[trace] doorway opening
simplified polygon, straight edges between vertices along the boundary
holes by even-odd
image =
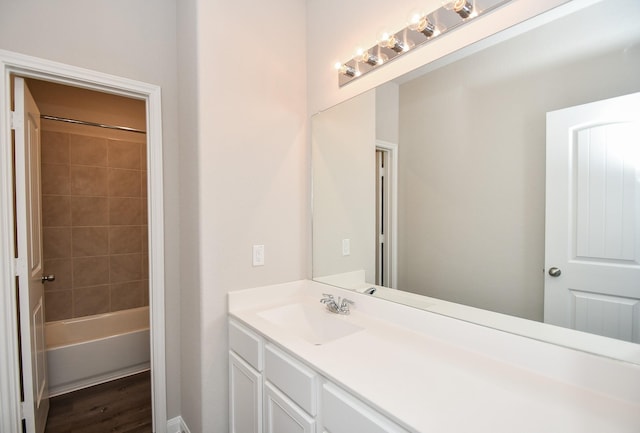
[[[43,256],[43,270],[45,277],[45,334],[49,398],[149,370],[150,366],[148,307],[148,243],[146,141],[145,101],[28,78],[26,84],[40,112],[40,155]],[[58,399],[51,400],[52,409]]]
[[[18,221],[13,209],[12,180],[14,176],[12,137],[16,119],[11,110],[12,77],[21,77],[33,88],[45,117],[41,119],[43,179],[42,209],[45,295],[44,314],[47,322],[85,322],[88,317],[104,319],[119,311],[141,310],[138,318],[130,318],[137,333],[122,356],[99,356],[112,350],[112,346],[86,351],[94,357],[85,361],[77,352],[61,354],[55,362],[63,365],[75,359],[74,374],[112,358],[128,358],[127,366],[110,366],[104,372],[95,372],[70,380],[68,370],[59,372],[59,388],[51,388],[55,395],[151,368],[151,404],[153,431],[166,432],[166,398],[164,348],[164,265],[162,179],[162,151],[160,105],[160,89],[155,86],[7,52],[0,51],[0,61],[5,85],[0,92],[0,141],[2,169],[0,211],[3,239],[0,251],[0,272],[4,318],[0,322],[0,334],[5,337],[0,357],[3,395],[7,395],[0,407],[2,430],[18,431],[23,423],[19,343],[18,300],[20,257],[14,258]],[[104,98],[129,103],[138,116],[132,124],[118,120],[127,110],[121,106],[104,119],[92,118],[94,109],[104,106]],[[57,109],[50,96],[57,92],[66,92],[79,100],[60,103]],[[98,127],[94,123],[130,127],[147,133]],[[103,98],[86,106],[89,94]],[[121,326],[126,320],[119,317],[113,320]],[[72,120],[63,122],[53,117]],[[103,322],[94,328],[104,328]]]
[[[377,140],[376,145],[376,165],[375,169],[376,179],[376,244],[375,284],[391,288],[397,288],[397,174],[398,148],[396,144]]]

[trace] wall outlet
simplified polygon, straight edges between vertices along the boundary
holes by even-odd
[[[253,266],[264,266],[265,253],[264,246],[265,245],[253,245]]]
[[[350,239],[343,239],[342,242],[342,255],[345,256],[349,256],[350,254]]]

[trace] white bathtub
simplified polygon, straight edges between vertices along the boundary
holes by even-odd
[[[149,307],[143,307],[123,311],[54,322],[50,322],[45,325],[46,334],[49,389],[50,396],[66,393],[147,370],[150,366]]]

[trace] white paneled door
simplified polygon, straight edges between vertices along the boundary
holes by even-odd
[[[15,132],[15,171],[17,246],[16,273],[18,277],[23,388],[24,392],[23,416],[25,420],[27,433],[43,433],[49,408],[44,331],[44,294],[42,234],[41,220],[40,139],[40,113],[23,79],[16,77],[14,86],[15,108],[13,115],[13,128]]]
[[[547,113],[546,235],[545,246],[545,295],[544,322],[610,337],[640,343],[640,92]]]

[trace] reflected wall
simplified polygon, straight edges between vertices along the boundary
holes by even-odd
[[[555,37],[566,32],[565,24],[556,22],[500,44],[423,76],[400,86],[400,118],[398,288],[428,296],[539,321],[543,319],[544,269],[545,170],[545,112],[640,91],[640,46],[623,41],[612,46],[586,50],[581,46],[553,48],[566,40]],[[589,29],[577,28],[572,38]],[[616,27],[605,19],[602,25]],[[579,13],[571,20],[581,20]]]

